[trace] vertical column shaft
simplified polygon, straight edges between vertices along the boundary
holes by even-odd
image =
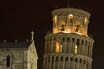
[[[51,53],[53,53],[53,48],[54,50],[53,46],[53,42],[54,38],[52,38],[51,47]]]
[[[43,65],[43,69],[47,68],[46,67],[46,63],[45,60],[46,62],[46,57],[44,55]]]
[[[65,68],[65,57],[63,55],[63,69]]]
[[[65,54],[67,49],[66,42],[67,44],[67,39],[65,37],[64,44],[64,52]]]
[[[47,53],[47,40],[46,38],[45,45],[45,51],[43,52]]]
[[[70,57],[68,57],[68,69],[70,69]]]
[[[46,58],[46,69],[48,69],[48,63],[49,65],[48,60],[48,55]]]
[[[56,56],[54,56],[54,60],[53,69],[55,69],[55,68],[56,64],[55,66]]]
[[[52,56],[50,56],[50,64],[49,62],[50,66],[49,64],[49,69],[51,69],[52,65]]]
[[[60,69],[60,66],[59,68],[60,64],[60,57],[59,55],[58,64],[58,69]]]

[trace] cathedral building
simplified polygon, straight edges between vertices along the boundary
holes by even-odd
[[[17,42],[19,41],[11,42],[6,42],[6,40],[2,43],[0,43],[0,69],[37,69],[37,62],[38,56],[36,50],[34,41],[33,36],[34,38],[34,32],[30,33],[32,34],[32,38],[31,41],[23,42]]]
[[[90,15],[90,13],[83,10],[71,8],[63,8],[61,9],[57,9],[52,12],[53,18],[53,32],[46,35],[45,38],[45,47],[44,56],[43,65],[43,69],[91,69],[93,59],[92,61],[93,44],[94,42],[93,38],[88,35],[88,27]]]

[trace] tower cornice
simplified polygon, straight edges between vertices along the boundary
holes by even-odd
[[[53,10],[52,14],[53,16],[57,15],[61,15],[59,14],[64,15],[70,15],[68,14],[78,15],[83,17],[87,17],[89,19],[91,14],[88,12],[81,9],[71,8],[59,8],[61,9],[57,9]]]

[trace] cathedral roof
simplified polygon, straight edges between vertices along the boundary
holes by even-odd
[[[28,48],[32,42],[20,42],[14,43],[16,42],[10,42],[6,43],[0,43],[0,48]]]

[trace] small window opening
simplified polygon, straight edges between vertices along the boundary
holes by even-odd
[[[65,31],[65,25],[61,25],[62,29],[61,27],[61,31]]]
[[[56,52],[59,53],[60,49],[60,47],[59,38],[56,43]]]
[[[78,47],[79,46],[75,45],[75,54],[79,53],[78,52]]]
[[[65,21],[62,21],[61,24],[61,32],[64,31],[65,31]]]
[[[53,20],[56,25],[57,21],[57,16],[54,16],[53,19]]]
[[[76,29],[75,28],[75,32],[79,32],[80,29],[80,25],[75,25]]]
[[[60,61],[63,61],[63,57],[61,57]]]
[[[70,13],[69,18],[70,23],[74,22],[73,21],[73,15],[71,14]]]
[[[6,58],[7,63],[6,66],[9,67],[10,67],[10,57],[9,54]]]
[[[88,22],[88,18],[86,16],[84,21],[86,25]]]

